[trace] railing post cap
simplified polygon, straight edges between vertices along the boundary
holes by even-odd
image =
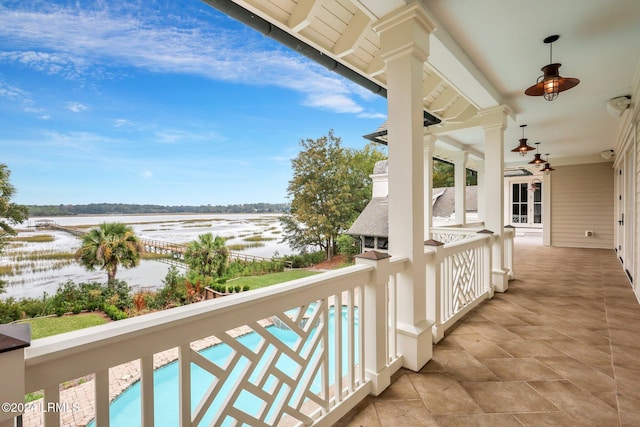
[[[376,261],[392,257],[387,253],[379,252],[374,250],[372,251],[368,251],[355,256],[355,258],[363,259],[372,260]]]
[[[0,353],[6,352],[27,347],[29,347],[31,343],[31,325],[26,323],[24,324],[6,324],[0,325]]]
[[[478,234],[494,234],[494,232],[490,230],[486,229],[481,230],[477,231]]]
[[[516,227],[510,224],[509,224],[504,227],[504,228],[515,229]]]
[[[445,244],[445,243],[433,239],[429,239],[429,240],[424,241],[424,245],[427,246],[441,246]]]

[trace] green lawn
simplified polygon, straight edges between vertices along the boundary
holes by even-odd
[[[293,270],[291,271],[287,271],[257,276],[251,276],[243,277],[230,281],[225,284],[228,286],[243,286],[247,285],[251,289],[255,289],[272,285],[320,273],[316,271],[300,270]]]
[[[79,315],[56,317],[47,317],[25,320],[25,323],[31,324],[32,332],[32,340],[58,334],[103,324],[108,322],[103,316],[93,313]]]

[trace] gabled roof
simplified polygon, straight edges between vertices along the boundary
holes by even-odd
[[[378,197],[372,199],[355,221],[347,232],[350,235],[359,236],[388,237],[388,197]]]
[[[356,236],[388,237],[388,197],[374,197],[369,203],[355,221],[346,234]],[[455,187],[447,187],[445,188],[434,188],[432,192],[433,216],[436,217],[448,218],[453,214],[455,207]],[[466,186],[466,194],[467,212],[477,212],[477,186]]]

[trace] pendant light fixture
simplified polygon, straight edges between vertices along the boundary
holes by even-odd
[[[555,169],[551,167],[549,162],[548,159],[549,154],[547,152],[546,157],[546,162],[544,168],[542,169],[542,173],[543,171],[545,175],[549,175],[551,172],[555,170]]]
[[[531,96],[543,96],[545,100],[552,101],[558,97],[559,92],[562,92],[574,87],[579,84],[580,80],[576,78],[567,78],[559,76],[559,71],[560,63],[553,63],[552,56],[552,43],[559,39],[559,35],[552,35],[543,40],[545,44],[549,44],[550,52],[550,63],[542,68],[543,76],[539,77],[536,84],[525,90],[525,94]]]
[[[529,162],[529,164],[540,165],[541,165],[546,162],[541,158],[541,154],[538,153],[538,147],[540,143],[541,142],[536,142],[536,153],[533,160]]]
[[[528,125],[524,124],[526,125],[519,125],[522,129],[522,137],[519,141],[519,145],[515,148],[510,151],[515,152],[516,152],[520,154],[520,156],[525,157],[529,150],[530,151],[535,150],[535,148],[530,146],[527,144],[527,140],[524,136],[524,128]]]

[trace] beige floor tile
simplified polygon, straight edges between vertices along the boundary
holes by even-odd
[[[421,400],[395,401],[381,400],[377,400],[375,404],[376,410],[380,421],[380,425],[384,427],[405,427],[409,426],[422,427],[437,427],[438,425],[434,418],[425,407]]]
[[[569,381],[564,380],[562,381],[550,381],[528,382],[541,396],[543,396],[558,408],[576,420],[577,426],[581,423],[593,423],[600,426],[614,426],[619,424],[618,412],[612,408],[606,403],[577,386]]]
[[[427,367],[431,362],[435,362],[440,369],[445,371],[460,381],[493,381],[498,380],[498,377],[484,365],[466,351],[455,351],[447,350],[445,351],[438,351],[434,352],[432,361],[427,364]]]
[[[490,369],[502,381],[521,381],[562,379],[560,375],[544,364],[534,358],[516,358],[506,359],[485,359],[481,362]]]
[[[451,336],[448,340],[458,343],[460,347],[468,352],[477,359],[498,358],[508,358],[512,356],[498,345],[488,341],[477,335],[457,335],[455,336]]]
[[[540,358],[539,360],[559,374],[564,378],[569,380],[580,387],[592,393],[611,391],[615,390],[615,382],[612,376],[605,375],[600,371],[569,357],[554,358]]]
[[[396,380],[382,393],[378,397],[378,399],[383,400],[402,400],[421,399],[413,384],[409,379],[407,374],[401,376]]]
[[[559,412],[539,412],[533,413],[515,414],[515,416],[521,423],[524,427],[569,427],[576,426],[576,420],[563,412],[557,411]],[[580,427],[588,427],[583,425]]]
[[[542,412],[557,411],[558,409],[554,405],[544,398],[525,382],[521,381],[506,382],[502,381],[498,382],[467,382],[461,384],[474,400],[485,412],[494,413]]]
[[[513,357],[544,357],[565,356],[565,354],[556,349],[543,340],[536,339],[534,340],[523,340],[499,342],[497,344]]]
[[[375,406],[373,401],[366,406],[362,409],[357,412],[353,417],[348,420],[341,420],[342,422],[334,424],[334,427],[381,427]]]
[[[513,427],[522,427],[522,425],[514,415],[508,414],[474,414],[470,415],[458,415],[436,416],[435,419],[440,427]]]
[[[407,374],[409,378],[418,392],[428,410],[434,415],[482,413],[482,410],[456,380],[455,378],[449,375],[440,373],[422,373],[418,374]]]

